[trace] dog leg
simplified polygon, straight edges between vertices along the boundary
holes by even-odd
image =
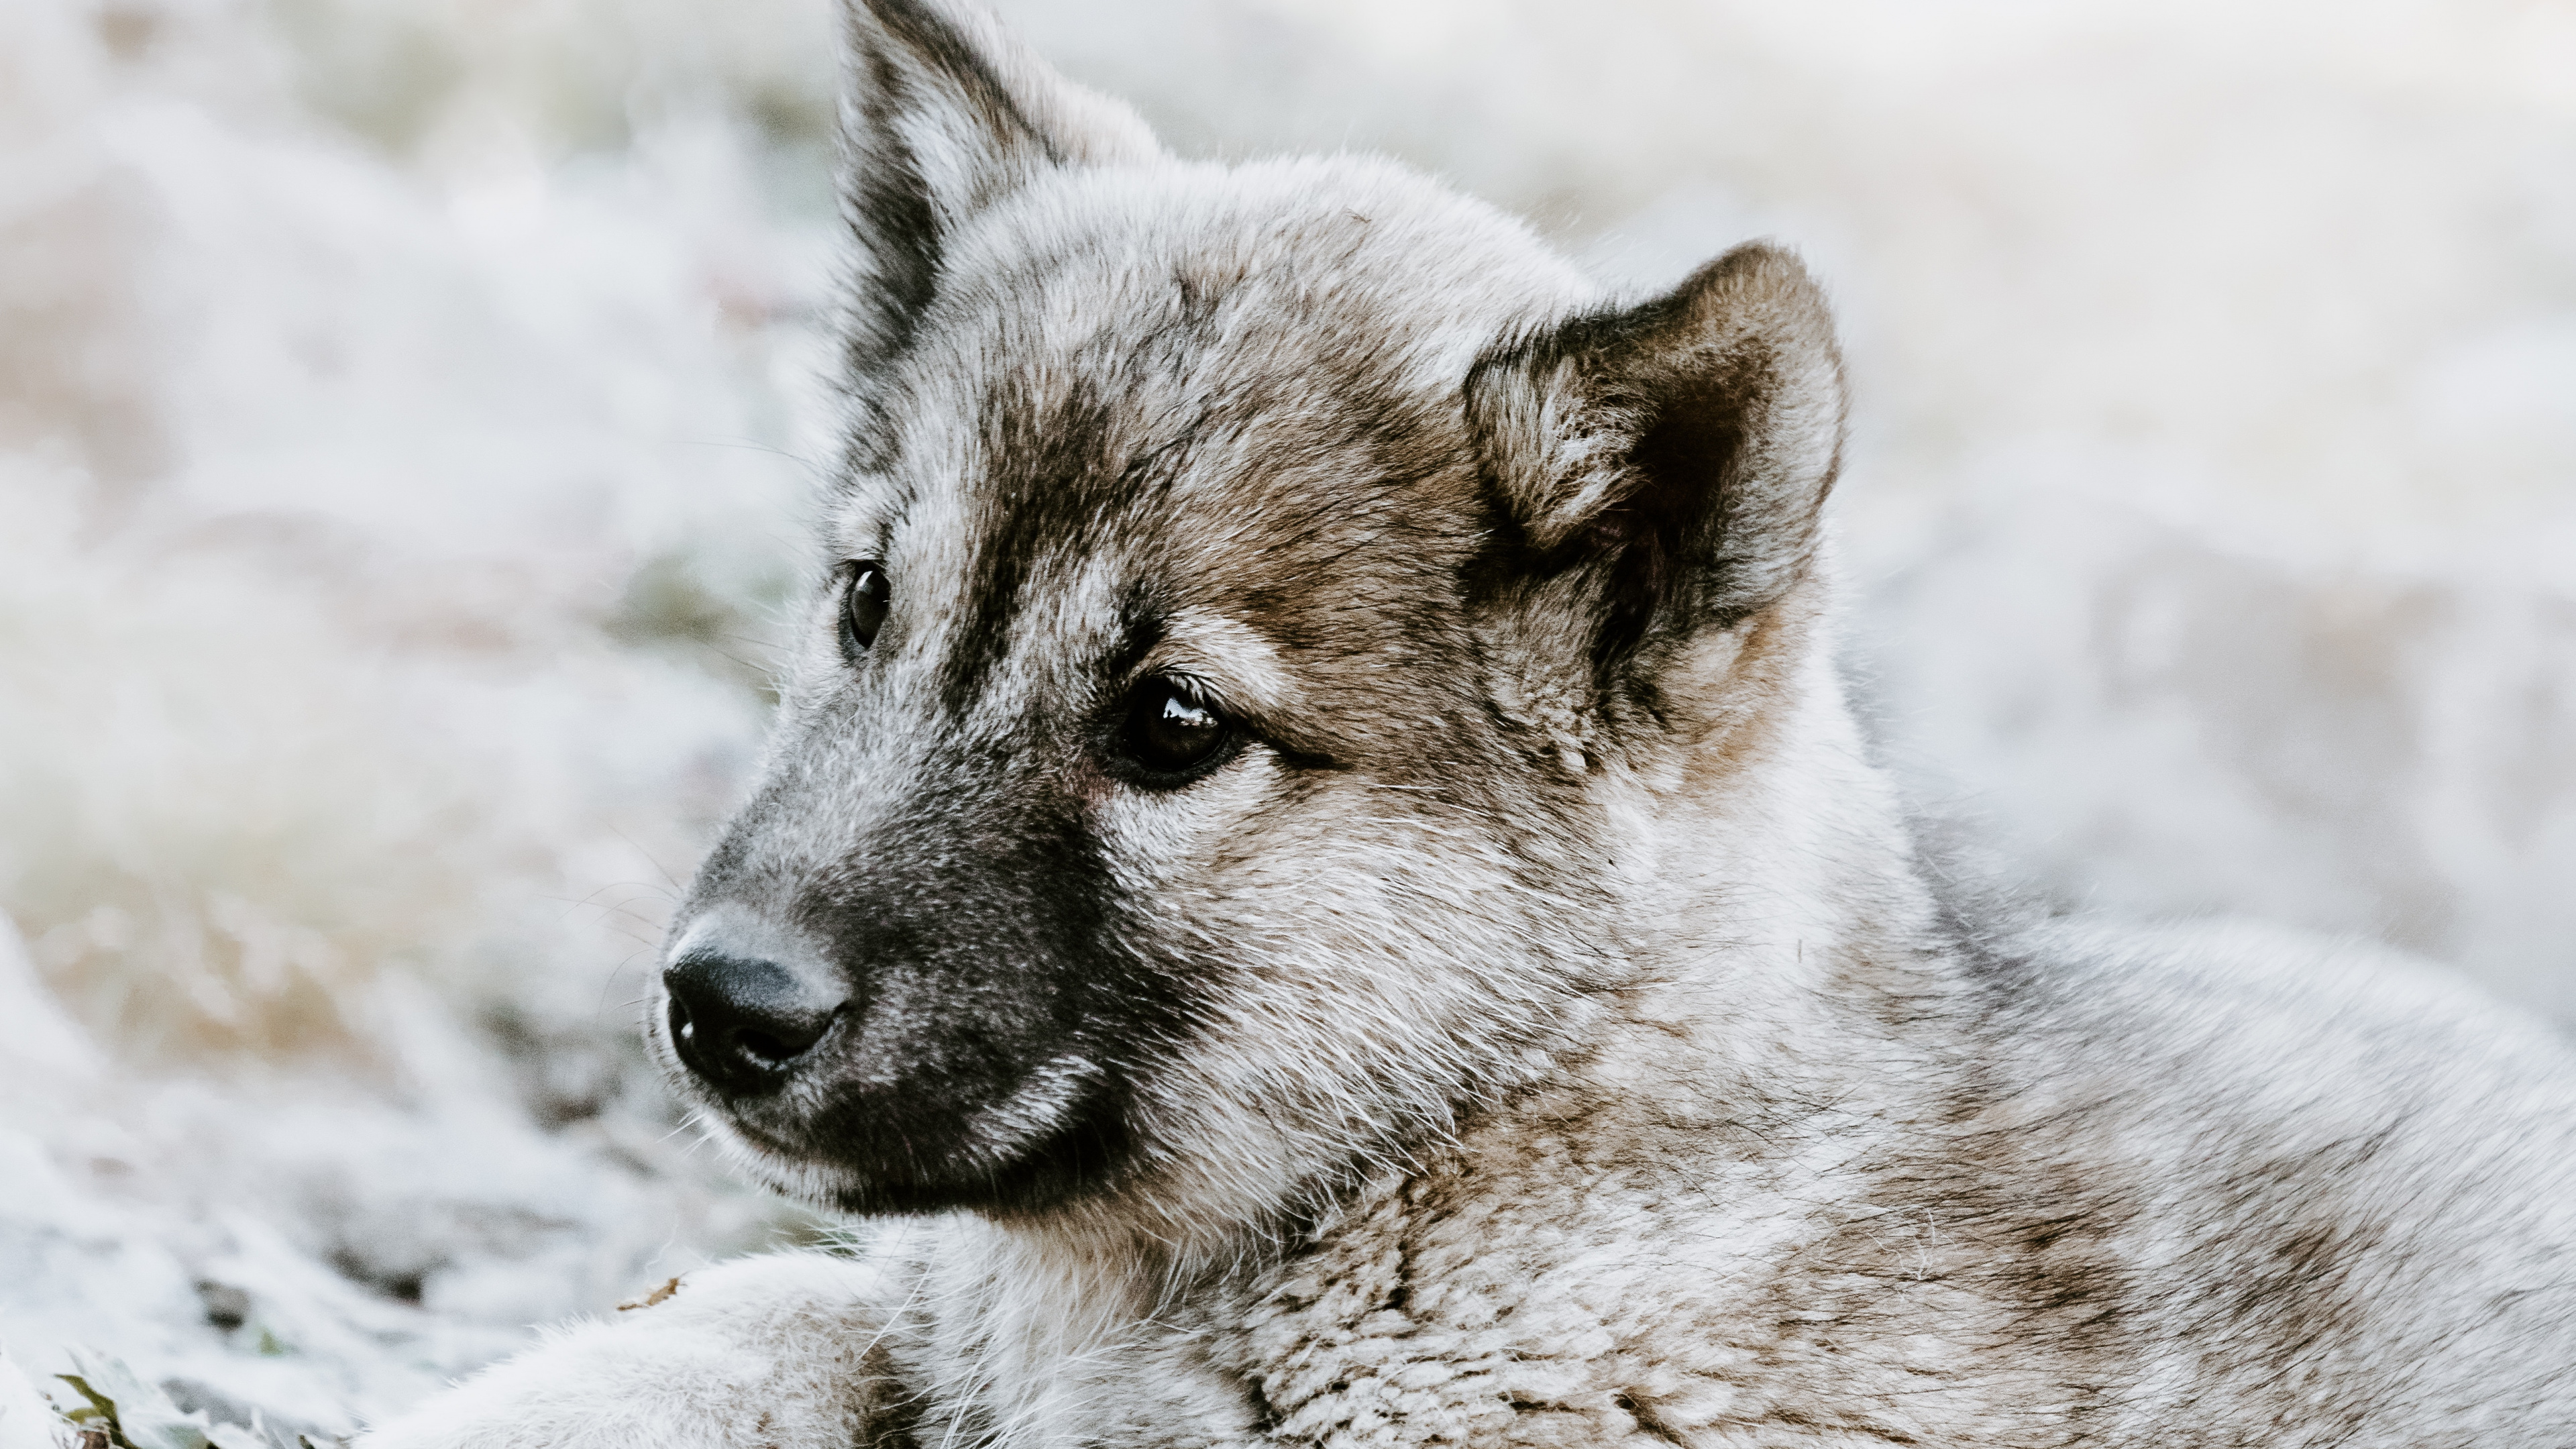
[[[360,1438],[361,1449],[794,1449],[867,1449],[904,1443],[908,1396],[894,1383],[882,1339],[898,1303],[896,1276],[886,1265],[808,1252],[770,1255],[725,1264],[688,1277],[666,1301],[555,1331],[546,1341],[464,1380],[405,1416]]]

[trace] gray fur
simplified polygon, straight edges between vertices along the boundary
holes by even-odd
[[[1830,671],[1833,577],[1819,522],[1841,451],[1842,374],[1821,293],[1785,253],[1742,247],[1658,300],[1609,300],[1511,221],[1387,163],[1348,157],[1219,167],[1166,157],[1128,111],[1058,80],[979,13],[911,0],[853,11],[851,452],[764,784],[704,869],[672,937],[673,972],[721,970],[813,1045],[718,1035],[677,993],[655,1037],[747,1170],[783,1188],[876,1216],[857,1258],[785,1255],[712,1270],[625,1323],[577,1327],[376,1435],[378,1446],[1533,1444],[2562,1445],[2576,1438],[2576,1067],[2560,1041],[2403,962],[2241,926],[2142,938],[2072,926],[1972,930],[1935,892]],[[1153,764],[1130,715],[1161,690],[1234,721],[1225,746],[1180,770]],[[841,623],[852,560],[891,581],[882,626]]]

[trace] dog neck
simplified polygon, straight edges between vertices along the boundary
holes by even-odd
[[[1906,972],[1936,938],[1937,908],[1916,860],[1903,806],[1891,779],[1873,762],[1833,661],[1834,604],[1830,569],[1760,616],[1696,639],[1663,668],[1655,683],[1659,729],[1642,736],[1602,785],[1606,813],[1625,837],[1620,885],[1640,993],[1667,981],[1688,992],[1797,1003],[1837,997],[1866,978]]]

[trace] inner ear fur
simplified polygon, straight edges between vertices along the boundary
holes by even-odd
[[[1467,405],[1487,474],[1522,543],[1515,569],[1556,595],[1568,576],[1585,580],[1596,666],[1613,666],[1655,640],[1733,624],[1779,600],[1808,572],[1815,555],[1822,506],[1838,472],[1846,411],[1842,364],[1824,295],[1790,252],[1759,242],[1736,248],[1698,270],[1668,295],[1625,309],[1581,315],[1506,341],[1480,360],[1467,381]]]
[[[1164,153],[1132,108],[1064,79],[974,0],[844,0],[848,82],[841,108],[843,210],[858,245],[858,274],[851,279],[846,362],[862,396],[868,378],[909,345],[918,319],[936,293],[948,240],[978,213],[1047,170],[1152,162]]]

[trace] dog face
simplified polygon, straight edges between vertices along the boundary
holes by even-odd
[[[1121,1203],[1168,1236],[1242,1220],[1334,1183],[1539,1067],[1623,973],[1629,901],[1600,779],[1632,728],[1651,729],[1666,663],[1703,633],[1740,627],[1800,579],[1839,437],[1840,393],[1829,328],[1804,276],[1775,252],[1734,253],[1661,302],[1613,312],[1517,225],[1388,164],[1346,160],[1218,168],[1165,159],[1130,114],[1049,74],[980,16],[885,0],[851,18],[858,96],[849,109],[852,218],[865,254],[848,332],[853,441],[764,782],[704,867],[674,931],[656,1035],[711,1118],[773,1183],[855,1210],[1046,1213]]]

